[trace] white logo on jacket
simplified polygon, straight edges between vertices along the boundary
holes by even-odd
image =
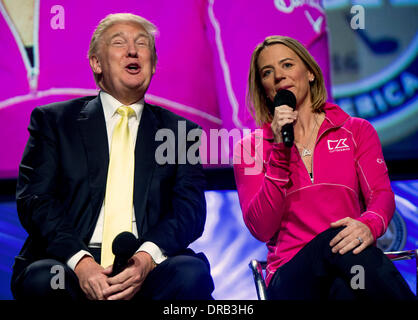
[[[347,138],[342,138],[344,139],[332,140],[327,140],[328,148],[330,152],[337,152],[346,151],[350,150],[350,148],[346,143]]]

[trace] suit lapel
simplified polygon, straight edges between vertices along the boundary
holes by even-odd
[[[92,220],[96,221],[104,198],[109,160],[109,150],[107,138],[107,132],[102,105],[99,96],[89,101],[81,111],[77,120],[82,139],[87,157],[88,166],[89,184],[91,192],[92,207],[93,213]],[[94,227],[95,223],[90,224]]]
[[[91,193],[93,214],[92,221],[96,221],[105,195],[106,184],[109,161],[109,148],[107,138],[107,132],[103,110],[99,96],[87,103],[82,110],[77,121],[87,156],[89,177],[89,182]],[[158,129],[158,122],[155,116],[151,110],[151,106],[145,103],[138,130],[135,148],[134,196],[135,217],[139,236],[141,237],[147,229],[146,206],[149,190],[155,166],[155,151],[157,147],[157,143],[155,140],[155,135]],[[90,237],[96,222],[91,222],[92,227],[89,233]]]
[[[135,149],[135,163],[134,186],[134,204],[136,221],[139,236],[140,238],[147,229],[146,212],[146,205],[149,189],[155,166],[155,151],[157,147],[157,144],[155,140],[155,135],[158,129],[157,119],[151,110],[151,106],[145,103],[138,130]]]

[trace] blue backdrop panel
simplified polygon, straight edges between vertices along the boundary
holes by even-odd
[[[190,246],[196,251],[203,251],[210,261],[215,284],[214,299],[257,299],[251,273],[248,267],[248,263],[252,258],[265,259],[267,253],[265,244],[254,239],[245,226],[242,219],[242,215],[236,191],[207,191],[206,196],[208,210],[205,230],[201,238]],[[418,248],[418,194],[418,180],[393,182],[392,186],[396,197],[397,210],[387,232],[378,242],[379,247],[387,251]],[[13,263],[13,258],[19,251],[26,237],[26,233],[18,222],[15,202],[2,202],[0,206],[0,299],[11,299],[10,287],[11,267]],[[413,261],[401,261],[395,263],[410,286],[415,291],[415,269]]]
[[[27,236],[27,234],[20,224],[17,214],[15,202],[0,202],[0,299],[12,299],[10,288],[11,269],[14,260],[14,256],[18,254]]]

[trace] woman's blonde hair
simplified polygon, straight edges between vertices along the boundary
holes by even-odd
[[[155,37],[158,32],[157,27],[152,23],[144,18],[137,15],[132,14],[128,13],[119,13],[115,14],[110,14],[100,21],[99,25],[96,28],[91,39],[88,54],[89,59],[94,55],[98,55],[101,40],[106,30],[112,26],[119,23],[134,23],[140,25],[145,31],[148,36],[150,43],[150,47],[152,55],[152,65],[155,67],[157,61],[157,57],[155,43]],[[94,73],[95,80],[98,85],[103,75]]]
[[[267,106],[269,102],[261,81],[258,63],[259,56],[263,49],[271,45],[280,44],[284,45],[294,51],[304,63],[306,67],[314,76],[314,80],[310,84],[310,90],[312,102],[312,108],[313,112],[321,112],[323,105],[327,99],[327,93],[321,69],[312,56],[302,44],[293,38],[282,36],[269,36],[261,43],[256,47],[252,54],[248,80],[247,103],[249,110],[256,122],[258,126],[262,126],[265,122],[271,122],[272,117]]]

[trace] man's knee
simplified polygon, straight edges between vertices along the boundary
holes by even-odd
[[[70,277],[66,268],[62,263],[52,259],[43,259],[45,260],[40,260],[33,263],[28,266],[19,277],[14,285],[15,299],[34,299],[57,298],[68,296],[68,293],[66,289],[69,285]]]

